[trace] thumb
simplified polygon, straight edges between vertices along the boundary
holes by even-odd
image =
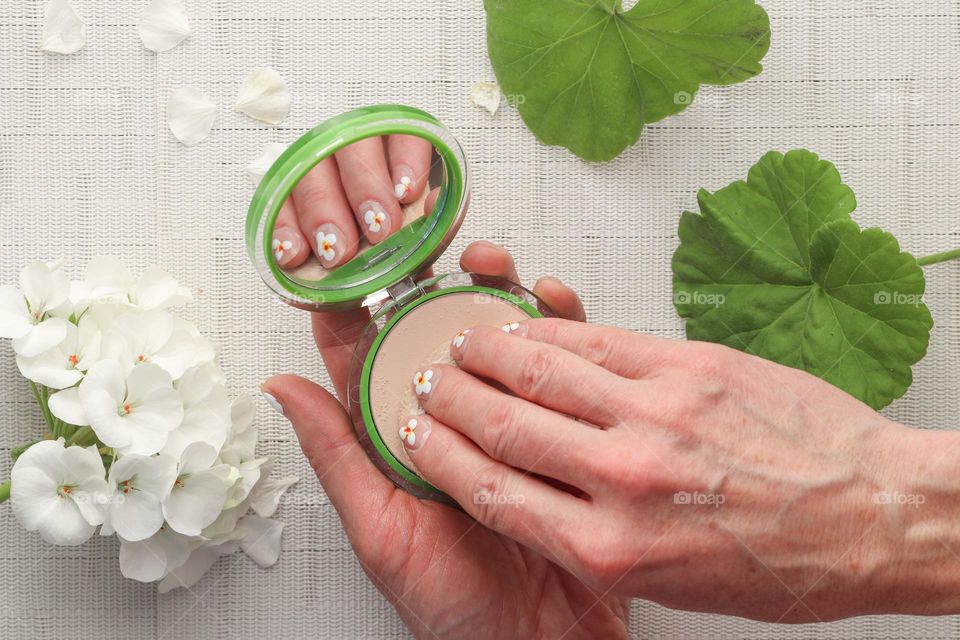
[[[347,533],[352,541],[381,514],[396,488],[372,463],[358,441],[349,417],[338,400],[317,384],[300,377],[289,375],[271,377],[260,386],[269,404],[280,412],[291,422],[303,451],[328,497],[340,515]]]

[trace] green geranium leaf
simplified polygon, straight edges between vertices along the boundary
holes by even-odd
[[[678,313],[686,319],[687,338],[719,343],[818,375],[878,410],[902,395],[912,383],[911,366],[925,356],[933,321],[922,299],[926,281],[915,257],[901,251],[895,237],[879,229],[862,230],[849,218],[856,205],[853,193],[841,181],[835,166],[801,149],[787,154],[769,153],[750,170],[747,182],[736,182],[712,194],[702,190],[699,195],[700,213],[684,212],[679,223],[680,245],[673,257],[674,300]]]
[[[645,123],[652,123],[688,107],[700,84],[730,85],[758,74],[770,42],[768,14],[752,0],[642,0],[624,13],[619,0],[486,0],[488,54],[503,92],[516,104],[526,124],[542,143],[564,146],[585,160],[608,161],[637,141]]]

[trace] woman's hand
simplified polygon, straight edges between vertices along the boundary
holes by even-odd
[[[377,244],[403,226],[403,206],[418,200],[427,187],[433,148],[428,140],[409,135],[392,135],[364,139],[344,147],[309,171],[295,187],[279,212],[273,234],[272,245],[277,262],[283,269],[292,269],[302,265],[313,253],[325,269],[340,266],[355,255],[361,247],[361,238],[370,244]]]
[[[353,426],[340,403],[319,386],[296,376],[279,376],[264,382],[263,391],[277,401],[293,424],[301,444],[329,498],[341,516],[346,532],[366,573],[397,610],[410,629],[421,638],[627,638],[627,600],[590,589],[578,579],[530,549],[483,526],[462,511],[434,502],[422,501],[396,488],[369,460],[356,439]],[[317,344],[341,398],[345,398],[344,391],[355,340],[370,317],[364,310],[354,312],[313,314],[313,325]],[[465,270],[515,280],[517,276],[509,253],[489,243],[474,243],[464,253],[460,262]],[[539,281],[534,291],[564,317],[583,320],[583,309],[576,295],[554,278]]]
[[[511,328],[510,333],[478,326],[450,350],[459,366],[432,365],[432,389],[419,400],[430,417],[418,416],[416,446],[407,449],[424,477],[458,501],[478,521],[584,579],[595,592],[644,597],[675,608],[725,613],[770,621],[810,622],[871,613],[943,613],[960,611],[960,548],[956,433],[915,431],[888,421],[858,401],[816,377],[717,345],[670,341],[620,330],[553,319],[536,319]]]

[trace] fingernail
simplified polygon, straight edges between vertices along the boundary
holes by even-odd
[[[373,201],[368,201],[360,204],[360,211],[367,226],[367,230],[369,234],[381,234],[385,236],[390,232],[390,217],[380,203]]]
[[[452,340],[450,352],[453,359],[458,362],[462,360],[465,346],[468,338],[472,333],[472,329],[466,329],[456,334]]]
[[[406,450],[414,452],[422,448],[431,433],[431,427],[429,418],[422,416],[411,417],[404,421],[399,431],[401,439]]]
[[[337,264],[344,252],[345,246],[341,239],[343,235],[342,231],[335,225],[331,223],[326,223],[319,226],[315,235],[317,250],[322,266],[329,268]]]
[[[413,378],[413,386],[415,393],[419,399],[423,400],[428,398],[430,393],[435,389],[439,381],[439,376],[438,372],[432,369],[425,369],[427,370],[417,371]]]
[[[286,266],[298,253],[300,249],[300,240],[299,235],[287,228],[282,227],[274,230],[272,243],[272,247],[276,261],[282,267]]]
[[[511,322],[501,326],[501,331],[513,335],[520,337],[526,337],[527,333],[527,327],[525,323],[517,322]]]
[[[262,392],[262,395],[267,404],[275,411],[280,415],[284,415],[284,411],[282,406],[276,398],[271,394],[266,392]]]
[[[395,195],[398,200],[402,200],[412,191],[413,185],[413,172],[408,165],[400,165],[396,167],[394,175],[397,182],[394,188]]]

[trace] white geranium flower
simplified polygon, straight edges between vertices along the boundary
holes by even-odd
[[[103,521],[109,490],[101,457],[94,446],[87,448],[76,446],[66,447],[62,438],[55,441],[47,440],[36,443],[18,458],[11,472],[11,505],[18,520],[28,531],[38,531],[45,541],[58,545],[77,545],[86,541]]]
[[[80,320],[79,326],[58,318],[52,318],[46,322],[64,324],[65,339],[58,345],[40,355],[29,358],[21,355],[17,355],[17,364],[23,376],[32,381],[54,389],[61,389],[72,386],[81,380],[84,374],[99,357],[101,334],[95,320],[86,316]]]
[[[116,460],[111,466],[108,479],[114,490],[103,531],[106,535],[115,531],[122,539],[133,542],[146,539],[154,535],[160,528],[164,520],[161,504],[168,496],[176,478],[177,469],[176,460],[163,456],[126,455]]]
[[[155,52],[162,52],[172,49],[189,36],[191,32],[189,22],[184,6],[180,0],[154,0],[144,10],[138,29],[142,41],[145,47]]]
[[[126,377],[122,366],[114,361],[104,360],[91,367],[76,393],[69,396],[66,392],[60,392],[51,398],[50,407],[56,416],[78,425],[89,424],[101,441],[121,454],[153,455],[163,448],[169,433],[179,425],[183,416],[183,405],[168,373],[155,364],[145,364],[135,367]],[[62,398],[65,406],[79,401],[79,408],[71,406],[65,408],[55,399]],[[86,419],[77,421],[81,416]]]
[[[156,267],[149,269],[138,278],[134,278],[124,264],[117,258],[110,256],[96,256],[86,267],[84,281],[74,284],[71,293],[71,297],[76,305],[111,302],[142,310],[165,309],[178,306],[193,299],[187,288],[180,285],[164,271]]]
[[[183,322],[176,319],[164,310],[152,310],[143,312],[126,314],[117,318],[102,339],[102,354],[105,359],[115,360],[128,369],[143,363],[152,363],[162,368],[175,380],[180,378],[197,357],[198,343]]]
[[[152,537],[139,541],[129,541],[121,538],[119,561],[121,572],[125,577],[143,582],[151,582],[161,579],[171,571],[184,564],[197,543],[174,531],[168,526],[162,526]]]
[[[230,430],[230,404],[220,370],[212,363],[207,363],[189,368],[176,384],[184,409],[184,416],[180,425],[170,433],[162,453],[179,461],[184,449],[193,442],[203,442],[220,451]]]
[[[216,457],[216,450],[203,442],[193,443],[184,450],[179,464],[177,478],[169,495],[163,503],[163,513],[170,526],[176,531],[185,535],[194,536],[200,535],[203,528],[214,522],[221,512],[227,496],[228,487],[237,479],[231,474],[229,465],[219,465],[211,466]]]
[[[59,344],[67,336],[64,324],[50,322],[54,313],[59,317],[70,316],[68,299],[69,293],[69,282],[59,269],[59,264],[49,265],[39,262],[31,262],[20,274],[20,289],[5,285],[0,287],[0,337],[12,339],[12,347],[17,354],[27,357],[38,356]]]

